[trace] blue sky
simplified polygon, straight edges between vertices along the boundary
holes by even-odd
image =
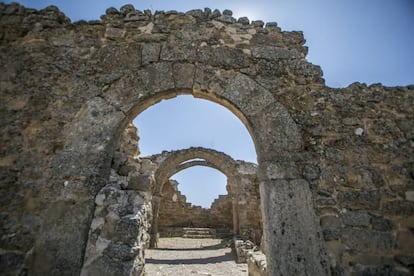
[[[161,152],[163,150],[183,149],[195,146],[210,148],[223,152],[237,159],[256,163],[256,154],[252,140],[247,130],[238,118],[225,108],[215,103],[201,99],[195,99],[191,95],[179,96],[173,99],[165,100],[145,110],[133,122],[138,128],[140,139],[139,144],[142,156]],[[172,178],[179,182],[179,190],[186,195],[189,202],[205,207],[209,207],[211,203],[218,195],[227,193],[225,188],[227,179],[221,172],[207,167],[193,167],[175,174]]]
[[[308,61],[321,66],[327,86],[336,87],[344,87],[355,81],[364,82],[368,84],[381,82],[385,85],[390,86],[414,84],[414,0],[259,0],[255,1],[233,0],[222,1],[214,0],[179,0],[175,1],[147,0],[108,1],[100,0],[23,0],[18,2],[28,7],[43,8],[49,5],[57,5],[72,21],[98,19],[110,5],[119,8],[124,4],[131,3],[139,10],[172,10],[185,11],[204,7],[233,10],[233,17],[247,16],[251,19],[260,19],[266,22],[276,22],[284,30],[302,30],[309,48]],[[235,158],[254,162],[256,158],[251,139],[244,127],[237,118],[225,109],[215,104],[201,100],[194,100],[190,95],[177,98],[162,102],[141,113],[136,121],[141,138],[140,147],[143,155],[158,153],[164,150],[187,148],[193,146],[203,146],[223,151]],[[190,201],[207,207],[218,193],[225,194],[225,177],[217,172],[213,175],[205,169],[198,168],[191,170],[185,170],[182,174],[174,176],[180,183],[180,188]],[[209,188],[201,192],[201,186]],[[187,184],[191,189],[184,188]]]

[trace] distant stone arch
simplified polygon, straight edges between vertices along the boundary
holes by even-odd
[[[156,189],[155,193],[160,192],[165,181],[173,175],[191,165],[192,166],[202,165],[214,168],[220,171],[228,177],[237,176],[237,161],[225,153],[210,149],[199,147],[186,149],[164,152],[161,154],[150,157],[155,163],[159,165],[156,171],[155,170]]]
[[[237,169],[237,162],[232,158],[224,153],[210,149],[198,147],[181,150],[166,152],[151,157],[152,161],[159,165],[155,171],[155,187],[153,197],[153,218],[151,236],[151,246],[156,246],[156,241],[158,230],[158,221],[159,205],[160,207],[163,186],[173,174],[192,166],[199,166],[199,165],[211,167],[220,171],[227,177],[227,187],[228,193],[232,200],[233,228],[233,234],[240,234],[238,202],[238,197],[240,185],[240,176]],[[202,160],[193,160],[197,158]]]
[[[201,166],[213,168],[217,169],[214,164],[206,160],[191,160],[193,161],[184,162],[177,166],[175,172],[174,170],[173,175],[181,171],[191,167],[197,166]]]

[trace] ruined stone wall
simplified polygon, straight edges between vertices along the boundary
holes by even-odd
[[[233,225],[233,211],[232,200],[229,195],[219,195],[212,203],[209,211],[210,213],[210,218],[211,224],[214,228],[218,229],[227,230],[227,233],[232,233]],[[256,214],[259,215],[261,209],[256,209]]]
[[[279,98],[289,109],[292,115],[301,127],[306,151],[306,160],[298,160],[302,167],[302,173],[311,185],[315,206],[320,219],[326,244],[334,266],[339,273],[363,272],[372,275],[392,273],[411,274],[414,268],[414,149],[414,86],[406,87],[385,87],[379,84],[368,86],[359,83],[355,83],[343,89],[297,87],[286,90]]]
[[[160,232],[163,232],[166,227],[208,227],[210,220],[210,215],[207,209],[205,209],[200,206],[196,206],[187,201],[185,196],[181,194],[177,187],[177,183],[171,180],[163,185],[161,204],[160,203],[159,222]]]
[[[219,198],[215,199],[210,208],[202,208],[201,206],[197,206],[187,201],[185,196],[181,194],[177,186],[179,184],[172,180],[171,180],[163,185],[162,198],[160,206],[159,219],[159,230],[161,236],[166,235],[163,232],[172,227],[187,227],[225,229],[227,229],[227,232],[232,232],[233,227],[232,202],[226,195],[220,195]]]
[[[144,250],[148,248],[150,224],[152,220],[151,191],[153,183],[153,170],[147,159],[145,163],[138,158],[139,151],[137,130],[135,126],[130,123],[121,134],[114,154],[109,182],[105,187],[100,190],[95,199],[95,213],[89,231],[89,235],[82,268],[81,275],[141,275],[144,270]]]
[[[320,68],[307,62],[305,41],[301,32],[283,32],[273,23],[264,26],[262,21],[249,22],[246,18],[234,19],[229,11],[194,10],[187,13],[137,11],[129,5],[119,11],[111,9],[98,21],[70,23],[69,19],[53,6],[37,12],[15,4],[7,5],[0,3],[0,179],[1,211],[0,270],[3,274],[76,275],[82,270],[89,233],[96,209],[96,195],[110,182],[111,166],[119,136],[132,117],[159,100],[183,93],[191,94],[217,102],[233,111],[249,129],[256,144],[260,185],[267,270],[270,274],[291,274],[322,275],[332,272],[344,275],[353,273],[378,274],[413,273],[414,256],[413,211],[413,117],[414,87],[390,87],[355,84],[343,89],[332,89],[325,86]],[[330,259],[325,258],[324,247],[328,250]],[[126,171],[119,175],[133,177]],[[152,165],[141,163],[141,169]]]
[[[225,230],[226,228],[235,234],[251,240],[259,245],[262,234],[262,224],[260,206],[260,196],[257,166],[256,164],[233,159],[224,153],[209,149],[198,147],[173,151],[165,151],[159,154],[147,157],[157,165],[155,172],[156,178],[156,186],[162,187],[161,196],[161,204],[165,205],[160,210],[160,226],[165,228],[165,226],[179,226],[210,227]],[[227,196],[222,195],[214,202],[209,210],[189,204],[185,201],[185,197],[178,195],[177,183],[173,184],[167,180],[166,182],[163,180],[182,170],[194,166],[208,166],[219,170],[227,176],[227,183],[226,188],[228,192]],[[165,182],[166,187],[159,184]]]
[[[178,183],[170,179],[168,182],[164,184],[160,206],[159,217],[159,231],[161,236],[166,235],[162,233],[165,232],[165,227],[187,227],[189,222],[189,217],[188,208],[192,203],[187,203],[186,198],[177,188]]]

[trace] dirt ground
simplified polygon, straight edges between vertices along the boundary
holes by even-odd
[[[248,275],[247,268],[247,264],[237,264],[235,261],[235,256],[232,252],[230,246],[229,241],[218,239],[199,239],[177,238],[161,238],[156,249],[149,249],[145,251],[146,262],[144,275],[151,276],[164,276],[189,275],[194,276],[198,275],[225,276],[234,275],[239,276],[244,276]]]

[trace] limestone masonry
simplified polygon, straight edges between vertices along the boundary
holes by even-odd
[[[156,186],[154,196],[153,206],[159,206],[159,211],[155,211],[152,226],[153,234],[159,233],[168,236],[175,236],[176,227],[197,227],[206,228],[211,227],[217,231],[218,236],[240,235],[246,238],[260,243],[262,232],[262,224],[260,210],[260,199],[259,184],[257,176],[257,164],[234,160],[226,154],[209,149],[201,148],[192,148],[182,150],[161,153],[161,154],[149,157],[156,167],[154,171]],[[186,198],[178,192],[177,183],[169,179],[175,173],[193,166],[205,166],[215,168],[227,176],[227,187],[228,195],[222,195],[214,201],[209,209],[204,209],[198,206],[194,206],[186,202]]]
[[[201,157],[203,164],[222,170],[228,178],[228,196],[216,202],[224,212],[216,212],[213,205],[209,212],[217,217],[231,217],[231,225],[223,225],[232,232],[255,240],[264,254],[257,253],[257,262],[267,264],[266,268],[251,267],[255,253],[248,256],[251,275],[413,275],[414,268],[414,86],[392,87],[355,83],[345,88],[333,89],[325,85],[320,67],[307,62],[303,33],[282,31],[277,24],[232,17],[231,11],[205,10],[156,12],[138,11],[131,5],[108,9],[100,20],[72,22],[54,6],[37,11],[15,4],[0,4],[0,234],[0,275],[143,275],[145,267],[143,253],[148,246],[156,246],[159,230],[166,226],[183,226],[184,221],[169,224],[165,219],[166,212],[179,209],[164,207],[173,202],[185,202],[179,193],[173,200],[174,187],[169,180],[172,172],[179,171]],[[257,166],[228,159],[225,154],[206,149],[195,148],[144,158],[139,155],[137,132],[130,123],[140,112],[158,102],[182,94],[188,94],[218,103],[233,112],[248,129],[255,144],[258,160]]]

